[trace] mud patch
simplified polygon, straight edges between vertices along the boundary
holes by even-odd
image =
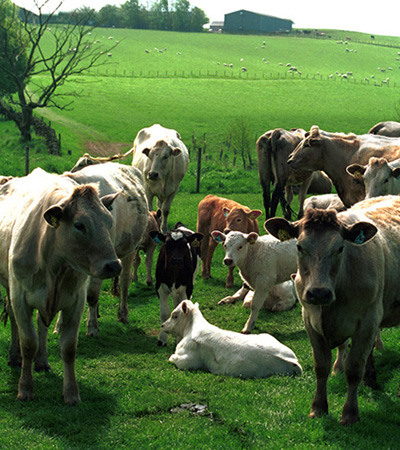
[[[117,154],[124,153],[131,148],[131,143],[114,143],[98,141],[87,141],[85,144],[85,149],[90,155],[95,156],[111,156]]]

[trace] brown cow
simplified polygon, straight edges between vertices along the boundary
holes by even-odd
[[[74,368],[79,325],[85,304],[88,276],[104,279],[118,276],[121,270],[121,262],[117,257],[110,236],[113,220],[108,210],[118,194],[107,195],[100,200],[95,189],[89,185],[79,185],[71,179],[62,176],[49,174],[40,169],[35,169],[29,176],[10,180],[0,188],[0,283],[8,290],[10,300],[8,310],[12,324],[12,335],[9,364],[13,366],[21,365],[20,350],[22,354],[22,366],[17,399],[28,400],[33,399],[33,387],[32,364],[35,359],[35,370],[49,370],[46,345],[47,329],[58,311],[62,311],[63,319],[60,341],[60,351],[64,366],[63,398],[66,403],[73,405],[79,401],[79,392]],[[34,309],[38,310],[38,337],[32,319]]]
[[[259,233],[259,228],[257,219],[261,214],[261,210],[253,210],[232,200],[210,194],[200,201],[198,207],[197,232],[203,234],[204,237],[201,243],[202,277],[209,280],[211,273],[211,261],[215,250],[218,244],[211,236],[211,231],[216,230],[223,232],[232,231],[240,231],[244,233],[254,232]],[[226,281],[226,287],[230,289],[233,285],[233,271],[234,267],[229,267],[228,275]]]
[[[346,168],[352,163],[367,164],[371,156],[384,157],[390,161],[400,157],[400,139],[396,139],[368,134],[359,136],[352,134],[328,133],[320,130],[318,126],[314,126],[289,157],[288,164],[294,170],[323,170],[331,179],[341,200],[347,208],[361,200],[365,197],[365,191],[364,184],[347,173]]]
[[[367,367],[364,379],[371,388],[377,383],[372,361],[372,352],[375,339],[380,327],[391,327],[400,324],[400,305],[398,293],[398,274],[400,270],[400,198],[395,195],[364,200],[346,211],[337,214],[335,210],[309,210],[301,221],[291,223],[281,218],[270,219],[264,224],[268,232],[281,239],[297,238],[298,269],[295,279],[296,292],[303,309],[303,318],[313,351],[315,372],[317,381],[316,391],[311,410],[310,417],[320,416],[328,412],[327,391],[327,380],[330,372],[332,348],[345,346],[348,339],[352,341],[350,350],[345,361],[345,370],[348,392],[341,419],[341,424],[353,424],[359,420],[357,389]]]
[[[368,133],[372,134],[385,136],[392,137],[400,137],[400,124],[399,122],[391,121],[384,121],[386,122],[381,122],[373,126],[368,132]]]
[[[267,132],[258,139],[256,144],[257,148],[259,175],[260,182],[263,190],[263,200],[267,218],[275,216],[279,199],[285,216],[290,219],[291,212],[290,205],[292,201],[295,187],[299,186],[298,194],[299,198],[299,217],[303,216],[303,205],[307,192],[311,192],[320,194],[325,193],[330,193],[332,188],[332,184],[327,176],[320,172],[313,173],[312,171],[295,171],[291,170],[287,163],[288,157],[304,137],[306,132],[302,129],[293,129],[289,131],[279,128]],[[270,188],[271,184],[275,184],[275,188],[271,200],[270,195]],[[285,190],[286,201],[283,195],[283,190]],[[313,184],[313,190],[310,188]]]
[[[140,266],[141,260],[139,252],[141,249],[146,255],[145,261],[146,267],[146,285],[151,286],[153,282],[152,275],[152,269],[154,252],[157,246],[157,245],[151,237],[149,232],[156,231],[160,232],[161,218],[161,210],[159,209],[156,211],[149,211],[148,216],[148,224],[144,235],[137,252],[136,252],[133,264],[133,281],[138,281],[138,267]]]

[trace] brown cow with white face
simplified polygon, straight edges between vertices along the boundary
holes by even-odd
[[[259,233],[259,228],[257,219],[261,214],[261,210],[252,210],[246,206],[242,205],[236,201],[210,194],[200,201],[198,207],[197,232],[202,233],[204,237],[201,243],[202,277],[209,280],[211,273],[211,263],[213,255],[218,244],[211,236],[211,231],[216,230],[223,232],[236,231],[240,231],[244,233],[254,232]],[[226,287],[229,288],[233,286],[233,272],[234,266],[228,268],[229,270],[226,281]]]
[[[113,194],[100,199],[95,189],[88,185],[80,186],[71,179],[47,173],[37,168],[29,176],[10,180],[0,188],[0,282],[9,292],[10,301],[8,309],[12,323],[12,338],[9,363],[12,367],[21,365],[20,349],[22,356],[22,368],[17,399],[28,400],[33,398],[33,387],[32,366],[34,359],[36,370],[49,370],[46,343],[47,329],[58,311],[62,311],[63,323],[60,340],[60,351],[64,366],[63,398],[66,403],[73,405],[79,401],[79,393],[74,368],[78,330],[86,299],[86,292],[89,276],[103,279],[120,275],[121,263],[117,257],[110,236],[113,220],[108,209],[118,194]],[[39,340],[32,322],[33,308],[39,311],[38,325]]]
[[[398,275],[400,271],[400,198],[396,196],[386,196],[362,201],[349,210],[337,214],[335,210],[309,210],[301,221],[292,223],[280,218],[269,219],[265,224],[267,231],[281,239],[297,238],[298,270],[294,281],[298,298],[302,305],[304,323],[313,349],[315,373],[317,380],[316,392],[311,409],[310,417],[316,417],[328,412],[328,407],[326,387],[331,365],[331,349],[345,345],[348,338],[352,341],[350,350],[345,362],[345,370],[348,392],[341,419],[341,424],[353,424],[359,420],[357,390],[366,367],[367,384],[373,387],[376,383],[372,362],[372,349],[379,328],[397,326],[400,322],[400,307],[398,289]]]

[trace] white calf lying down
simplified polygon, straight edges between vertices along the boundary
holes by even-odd
[[[289,280],[282,283],[276,285],[272,288],[268,294],[267,298],[264,303],[263,307],[274,312],[279,312],[288,310],[294,307],[297,301],[297,298],[294,286],[294,280]],[[251,308],[252,304],[252,300],[254,295],[254,291],[250,290],[244,298],[243,302],[243,306],[247,308]],[[219,301],[222,302],[223,300]]]
[[[276,374],[293,375],[302,373],[302,369],[293,351],[268,334],[247,335],[220,329],[206,321],[199,309],[198,304],[194,304],[189,300],[184,300],[173,311],[170,318],[162,324],[162,331],[173,334],[181,339],[176,348],[174,354],[170,356],[169,361],[173,362],[179,369],[203,369],[216,374],[235,376],[243,378],[266,377]]]

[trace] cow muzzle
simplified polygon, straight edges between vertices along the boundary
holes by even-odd
[[[93,273],[91,275],[97,278],[104,279],[118,277],[121,272],[122,268],[121,261],[118,259],[114,260],[111,260],[107,261],[103,264],[95,269]]]
[[[160,180],[160,176],[158,172],[156,172],[152,171],[148,173],[148,176],[149,180],[156,181]]]
[[[223,261],[225,265],[229,267],[234,266],[234,264],[233,260],[229,258],[225,258]]]
[[[320,288],[312,288],[307,291],[305,297],[305,301],[309,304],[317,306],[325,306],[331,304],[335,299],[333,294],[331,290],[327,288]]]

